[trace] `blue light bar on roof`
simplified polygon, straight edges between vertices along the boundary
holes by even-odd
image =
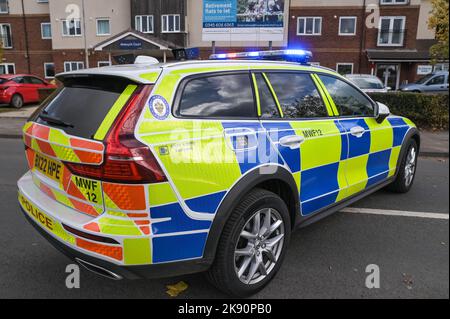
[[[280,50],[258,51],[248,52],[228,53],[212,54],[210,57],[211,60],[216,60],[239,59],[252,59],[275,60],[282,60],[298,62],[303,63],[307,63],[312,57],[312,53],[309,51],[298,49],[288,49],[284,50]]]

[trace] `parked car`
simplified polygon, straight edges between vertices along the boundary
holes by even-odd
[[[24,105],[30,103],[37,103],[40,101],[39,94],[39,89],[46,88],[55,89],[58,87],[36,76],[24,74],[18,74],[16,75],[0,75],[0,104],[8,104],[13,107],[20,108]]]
[[[391,88],[385,87],[385,86],[381,80],[377,77],[373,75],[367,74],[349,74],[344,76],[351,81],[360,88],[363,92],[368,93],[386,93]]]
[[[405,92],[426,93],[449,93],[449,71],[439,71],[441,72],[436,72],[425,76],[416,82],[400,86],[400,90]]]
[[[209,280],[225,292],[237,296],[248,296],[264,288],[275,276],[285,257],[292,231],[325,217],[384,187],[399,193],[409,192],[413,184],[420,144],[419,131],[409,119],[390,114],[388,107],[373,100],[344,77],[328,69],[295,63],[275,61],[220,60],[120,66],[75,71],[58,75],[63,88],[44,103],[23,128],[25,149],[29,170],[18,182],[19,203],[28,221],[50,242],[87,269],[112,279],[165,277],[207,271]],[[29,228],[15,230],[18,236]]]

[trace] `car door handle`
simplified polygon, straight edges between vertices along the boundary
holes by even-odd
[[[305,140],[306,139],[302,136],[297,135],[293,135],[291,136],[287,136],[280,139],[280,141],[279,141],[281,146],[288,147],[291,149],[298,149],[300,146]]]
[[[358,138],[360,138],[364,135],[365,131],[365,129],[363,127],[359,126],[355,126],[350,129],[350,133],[354,136]]]

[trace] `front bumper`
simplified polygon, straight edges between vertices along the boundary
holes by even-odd
[[[90,265],[94,268],[100,268],[119,277],[128,279],[169,277],[199,272],[207,270],[211,264],[211,260],[200,259],[154,264],[150,263],[132,264],[127,264],[126,256],[132,255],[134,260],[142,259],[140,255],[146,255],[145,246],[141,245],[150,242],[149,238],[141,237],[109,236],[110,242],[102,242],[96,241],[96,237],[87,238],[82,234],[90,234],[81,226],[93,221],[93,217],[81,214],[49,198],[36,187],[32,180],[31,173],[27,173],[18,183],[19,193],[19,204],[26,218],[35,229],[54,246],[71,259],[81,263],[85,266]],[[81,236],[68,230],[67,225],[69,229],[81,231]],[[115,254],[104,254],[111,249]],[[92,232],[92,236],[99,235]],[[149,244],[148,249],[152,249]]]

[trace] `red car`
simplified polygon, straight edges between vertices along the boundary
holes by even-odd
[[[58,87],[36,76],[24,74],[17,74],[15,75],[0,75],[0,104],[8,104],[16,108],[20,108],[27,103],[35,103],[39,102],[39,94],[38,90],[41,88],[46,88],[55,89]]]

